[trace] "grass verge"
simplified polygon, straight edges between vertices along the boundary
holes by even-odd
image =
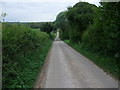
[[[100,55],[96,53],[94,53],[90,51],[86,51],[86,50],[82,48],[80,44],[76,44],[69,41],[70,40],[65,40],[65,44],[66,43],[76,50],[77,51],[89,59],[93,62],[98,66],[103,69],[106,73],[108,73],[113,77],[116,79],[119,79],[120,81],[120,78],[118,76],[118,64],[116,63],[114,58]]]

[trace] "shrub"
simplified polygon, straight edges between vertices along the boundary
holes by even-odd
[[[44,59],[51,44],[51,41],[49,35],[44,32],[41,32],[37,30],[33,30],[26,26],[19,23],[18,24],[14,23],[13,24],[9,23],[3,23],[2,37],[3,51],[2,49],[3,59],[3,66],[2,64],[3,72],[3,88],[28,88],[32,87],[32,86],[37,75],[39,69],[42,65],[44,61]]]

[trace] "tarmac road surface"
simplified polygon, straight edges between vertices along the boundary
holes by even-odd
[[[54,41],[53,44],[52,51],[51,49],[50,62],[48,68],[45,84],[45,88],[118,88],[118,82],[116,81],[104,72],[89,60],[83,56],[66,44],[62,41]]]

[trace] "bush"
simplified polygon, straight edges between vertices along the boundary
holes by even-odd
[[[3,29],[2,33],[3,47],[2,54],[3,52],[3,66],[2,64],[3,72],[3,88],[32,88],[33,86],[33,84],[37,76],[39,68],[41,67],[44,61],[44,59],[50,46],[51,46],[51,41],[49,35],[44,32],[41,32],[37,30],[33,30],[26,26],[19,23],[18,24],[14,23],[13,24],[9,23],[3,23]]]

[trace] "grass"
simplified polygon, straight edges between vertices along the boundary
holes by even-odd
[[[118,76],[118,64],[116,63],[114,58],[100,55],[96,53],[94,53],[90,51],[86,51],[86,50],[82,48],[80,44],[76,44],[69,41],[70,40],[65,40],[65,42],[77,51],[89,59],[93,62],[98,66],[104,70],[104,71],[108,73],[113,77],[116,79],[119,79],[120,81],[120,78]]]

